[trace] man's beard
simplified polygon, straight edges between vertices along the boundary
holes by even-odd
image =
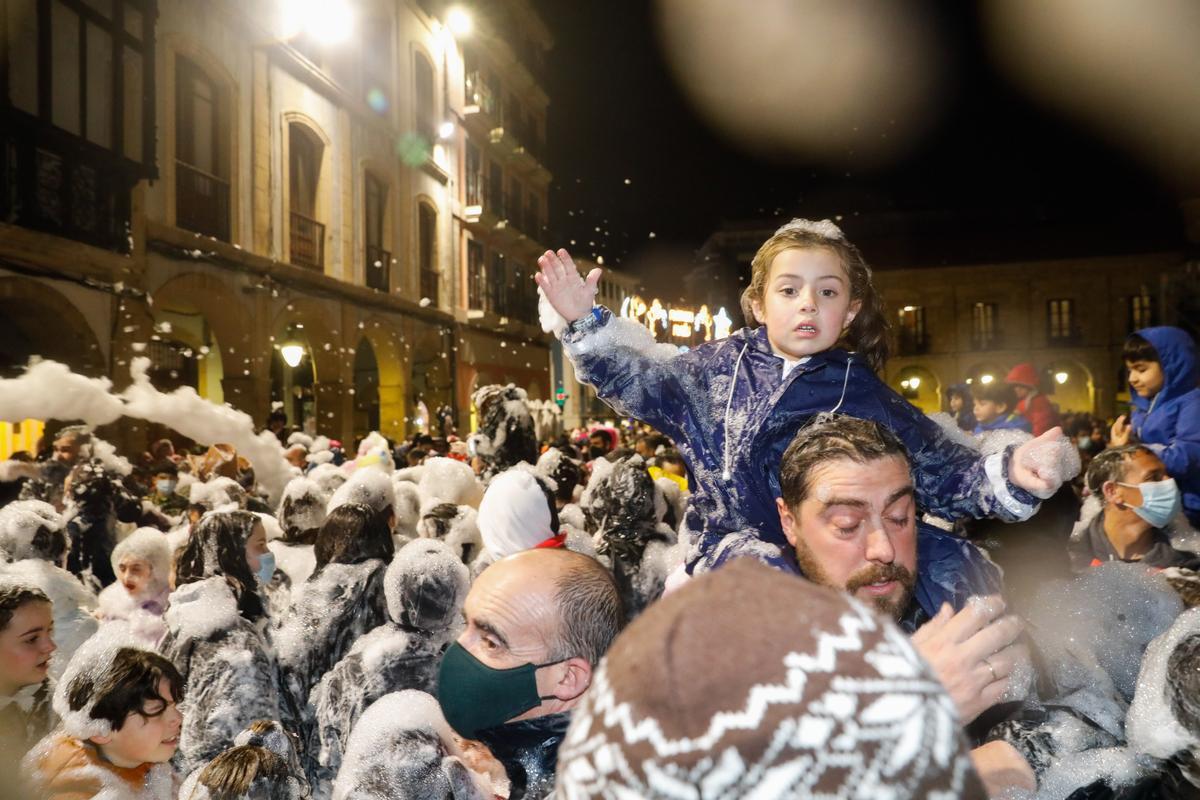
[[[889,564],[874,564],[853,574],[848,578],[844,587],[836,585],[821,568],[812,552],[803,541],[798,541],[795,548],[797,562],[803,575],[813,583],[846,592],[854,596],[857,590],[867,585],[889,581],[895,581],[900,584],[902,591],[898,597],[876,597],[870,599],[876,610],[897,622],[909,607],[915,585],[915,575],[903,566],[895,563]]]

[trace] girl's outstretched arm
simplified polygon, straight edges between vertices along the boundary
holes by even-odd
[[[673,346],[658,343],[646,328],[631,321],[615,318],[609,310],[594,304],[595,287],[602,271],[594,268],[584,280],[565,249],[556,253],[548,251],[539,259],[540,272],[534,275],[546,302],[569,324],[556,330],[575,369],[578,381],[593,386],[600,397],[622,414],[635,417],[676,439],[685,436],[682,424],[686,409],[700,392],[707,392],[707,378],[702,367],[686,356]]]

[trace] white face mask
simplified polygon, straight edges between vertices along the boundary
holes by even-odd
[[[1116,482],[1122,486],[1138,489],[1142,496],[1142,505],[1130,507],[1135,513],[1155,528],[1164,528],[1181,510],[1181,497],[1175,480],[1171,478],[1159,481],[1149,481],[1138,484]]]

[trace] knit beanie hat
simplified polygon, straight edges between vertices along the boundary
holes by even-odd
[[[497,475],[488,486],[479,507],[478,524],[484,547],[497,559],[546,544],[558,534],[551,508],[552,501],[546,490],[530,470],[516,467]]]
[[[742,558],[717,571],[699,577],[649,608],[620,635],[602,662],[559,750],[557,789],[562,798],[623,797],[722,800],[734,798],[982,798],[987,796],[973,767],[953,702],[899,628],[852,598]]]

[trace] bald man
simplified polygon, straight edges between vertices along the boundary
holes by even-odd
[[[493,563],[475,581],[464,603],[465,630],[444,656],[439,673],[438,699],[447,720],[461,737],[481,741],[504,766],[511,784],[509,800],[537,800],[552,793],[557,752],[574,709],[591,683],[593,671],[621,628],[623,613],[617,587],[610,573],[594,558],[563,549],[535,549],[518,553]]]

